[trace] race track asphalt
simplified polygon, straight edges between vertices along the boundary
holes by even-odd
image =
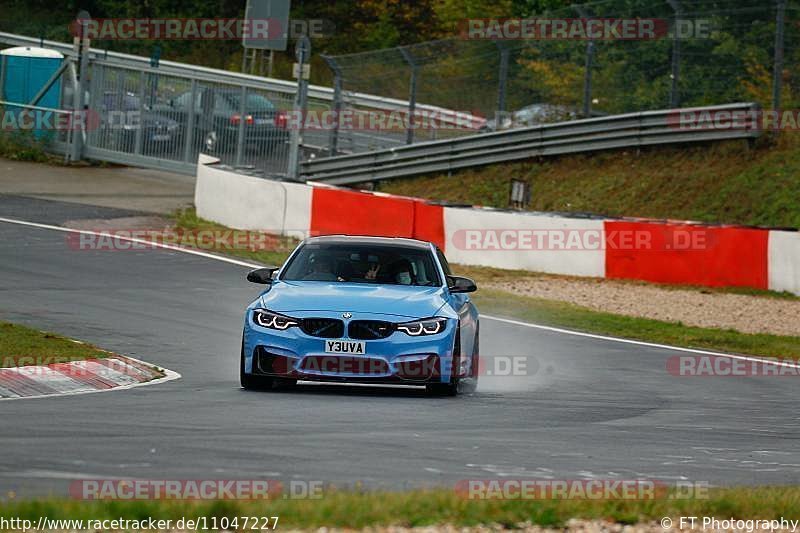
[[[714,485],[799,483],[800,479],[800,435],[796,377],[746,378],[677,377],[666,371],[666,360],[680,352],[539,330],[484,318],[481,327],[482,357],[527,356],[527,376],[483,377],[477,394],[455,398],[432,398],[414,389],[305,384],[290,392],[252,392],[239,389],[237,369],[243,309],[260,289],[244,280],[247,268],[173,251],[92,251],[71,249],[63,232],[0,222],[0,318],[78,338],[180,372],[182,380],[137,389],[82,396],[0,402],[0,495],[13,490],[20,497],[51,494],[66,496],[70,481],[83,478],[208,479],[295,479],[399,489],[433,485],[451,486],[460,479],[504,477],[555,479],[603,478],[699,481]],[[130,212],[0,195],[0,216],[51,224],[77,219],[121,217]]]

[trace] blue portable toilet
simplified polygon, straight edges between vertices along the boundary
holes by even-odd
[[[1,99],[7,102],[26,104],[32,100],[62,63],[64,56],[57,51],[38,47],[14,47],[0,51],[3,71],[0,76],[3,81]],[[39,101],[36,106],[59,109],[61,100],[61,80],[57,80]],[[6,104],[7,112],[18,113],[23,108],[15,108]],[[36,131],[36,136],[40,137],[46,132]]]

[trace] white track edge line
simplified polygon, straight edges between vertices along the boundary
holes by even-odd
[[[608,341],[697,354],[719,356],[755,362],[760,362],[800,369],[800,365],[780,360],[733,354],[661,344],[589,333],[504,318],[481,314],[481,318],[510,324],[563,334]],[[136,238],[112,235],[115,239],[151,245],[164,249],[186,253],[251,268],[257,268],[261,265],[233,259],[188,248],[165,244]],[[58,226],[0,217],[0,222],[8,223],[72,233],[101,235],[105,233],[88,230],[80,230]]]
[[[480,318],[526,327],[563,334],[622,343],[649,347],[653,348],[716,356],[755,362],[766,363],[791,368],[800,369],[800,364],[781,360],[727,353],[662,344],[590,333],[537,324],[510,319],[481,314]]]
[[[190,248],[162,243],[145,239],[115,235],[109,232],[86,230],[81,230],[52,225],[19,220],[0,217],[0,222],[15,224],[70,233],[101,236],[108,236],[114,239],[141,244],[163,249],[191,254],[251,268],[258,268],[260,265],[234,259]]]

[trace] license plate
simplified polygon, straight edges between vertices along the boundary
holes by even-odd
[[[152,140],[156,142],[170,141],[170,135],[166,134],[157,134],[152,136]]]
[[[274,119],[255,119],[255,121],[254,121],[256,125],[274,125]]]
[[[325,352],[327,353],[365,355],[365,342],[361,341],[339,340],[327,340],[325,343]]]

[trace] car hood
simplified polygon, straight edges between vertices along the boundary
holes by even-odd
[[[433,316],[446,304],[443,287],[423,287],[337,282],[299,281],[276,281],[271,288],[260,297],[261,303],[265,308],[282,313],[288,313],[302,311],[319,311],[386,314],[409,318],[424,318]]]

